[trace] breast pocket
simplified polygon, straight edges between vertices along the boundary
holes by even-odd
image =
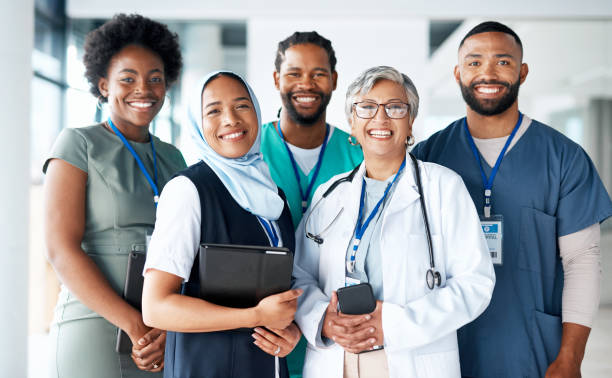
[[[522,269],[543,274],[551,277],[555,275],[555,268],[557,260],[557,245],[556,218],[536,209],[524,207],[521,210],[521,217],[518,266]]]

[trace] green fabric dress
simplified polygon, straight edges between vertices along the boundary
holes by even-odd
[[[122,293],[127,269],[128,255],[133,248],[143,248],[146,242],[146,234],[152,231],[155,221],[155,209],[152,189],[129,151],[117,136],[100,125],[63,130],[54,144],[52,152],[42,168],[45,173],[50,159],[59,158],[87,173],[85,229],[81,247],[97,265],[117,293]],[[81,303],[66,287],[62,285],[50,330],[50,355],[49,378],[79,378],[162,377],[161,373],[152,373],[138,370],[135,364],[121,374],[119,366],[119,356],[115,351],[117,328]],[[152,136],[157,156],[158,187],[160,191],[173,175],[186,166],[182,155],[175,147]],[[153,157],[150,143],[130,142],[153,178]]]

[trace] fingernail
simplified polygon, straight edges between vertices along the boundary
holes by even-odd
[[[254,328],[254,331],[258,333],[261,333],[262,331],[262,329],[258,327]]]
[[[335,342],[336,338],[335,336],[334,336],[332,336],[332,340],[334,340]]]
[[[139,345],[145,345],[146,342],[144,338],[141,338],[138,342]]]
[[[370,320],[371,318],[371,316],[370,315],[366,315],[365,318],[366,320]]]
[[[253,333],[252,335],[253,339],[254,337],[256,340],[258,335],[255,333]]]
[[[370,342],[372,345],[375,341],[376,340],[372,338],[371,340],[370,338]]]
[[[372,333],[376,332],[375,331],[375,329],[374,328],[370,328],[369,332]]]

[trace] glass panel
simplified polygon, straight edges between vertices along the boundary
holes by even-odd
[[[32,81],[31,124],[31,176],[34,183],[38,183],[42,182],[42,165],[50,150],[54,141],[58,134],[61,127],[61,109],[62,89],[56,85],[42,79],[34,77]]]

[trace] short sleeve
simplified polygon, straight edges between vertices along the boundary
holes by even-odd
[[[166,272],[181,277],[184,281],[188,281],[195,258],[199,248],[201,228],[201,211],[199,194],[193,182],[185,176],[177,176],[168,182],[162,191],[158,205],[155,226],[149,246],[143,274],[149,269],[154,269]]]
[[[72,128],[64,128],[61,132],[55,142],[50,153],[44,163],[42,169],[45,174],[50,160],[57,158],[63,160],[87,173],[88,171],[87,146],[87,141],[83,135],[78,129]]]
[[[568,162],[562,166],[562,173],[560,193],[556,216],[557,220],[558,236],[564,236],[576,232],[594,224],[602,222],[612,215],[612,202],[602,182],[594,165],[584,150],[576,144],[574,152],[569,157]]]

